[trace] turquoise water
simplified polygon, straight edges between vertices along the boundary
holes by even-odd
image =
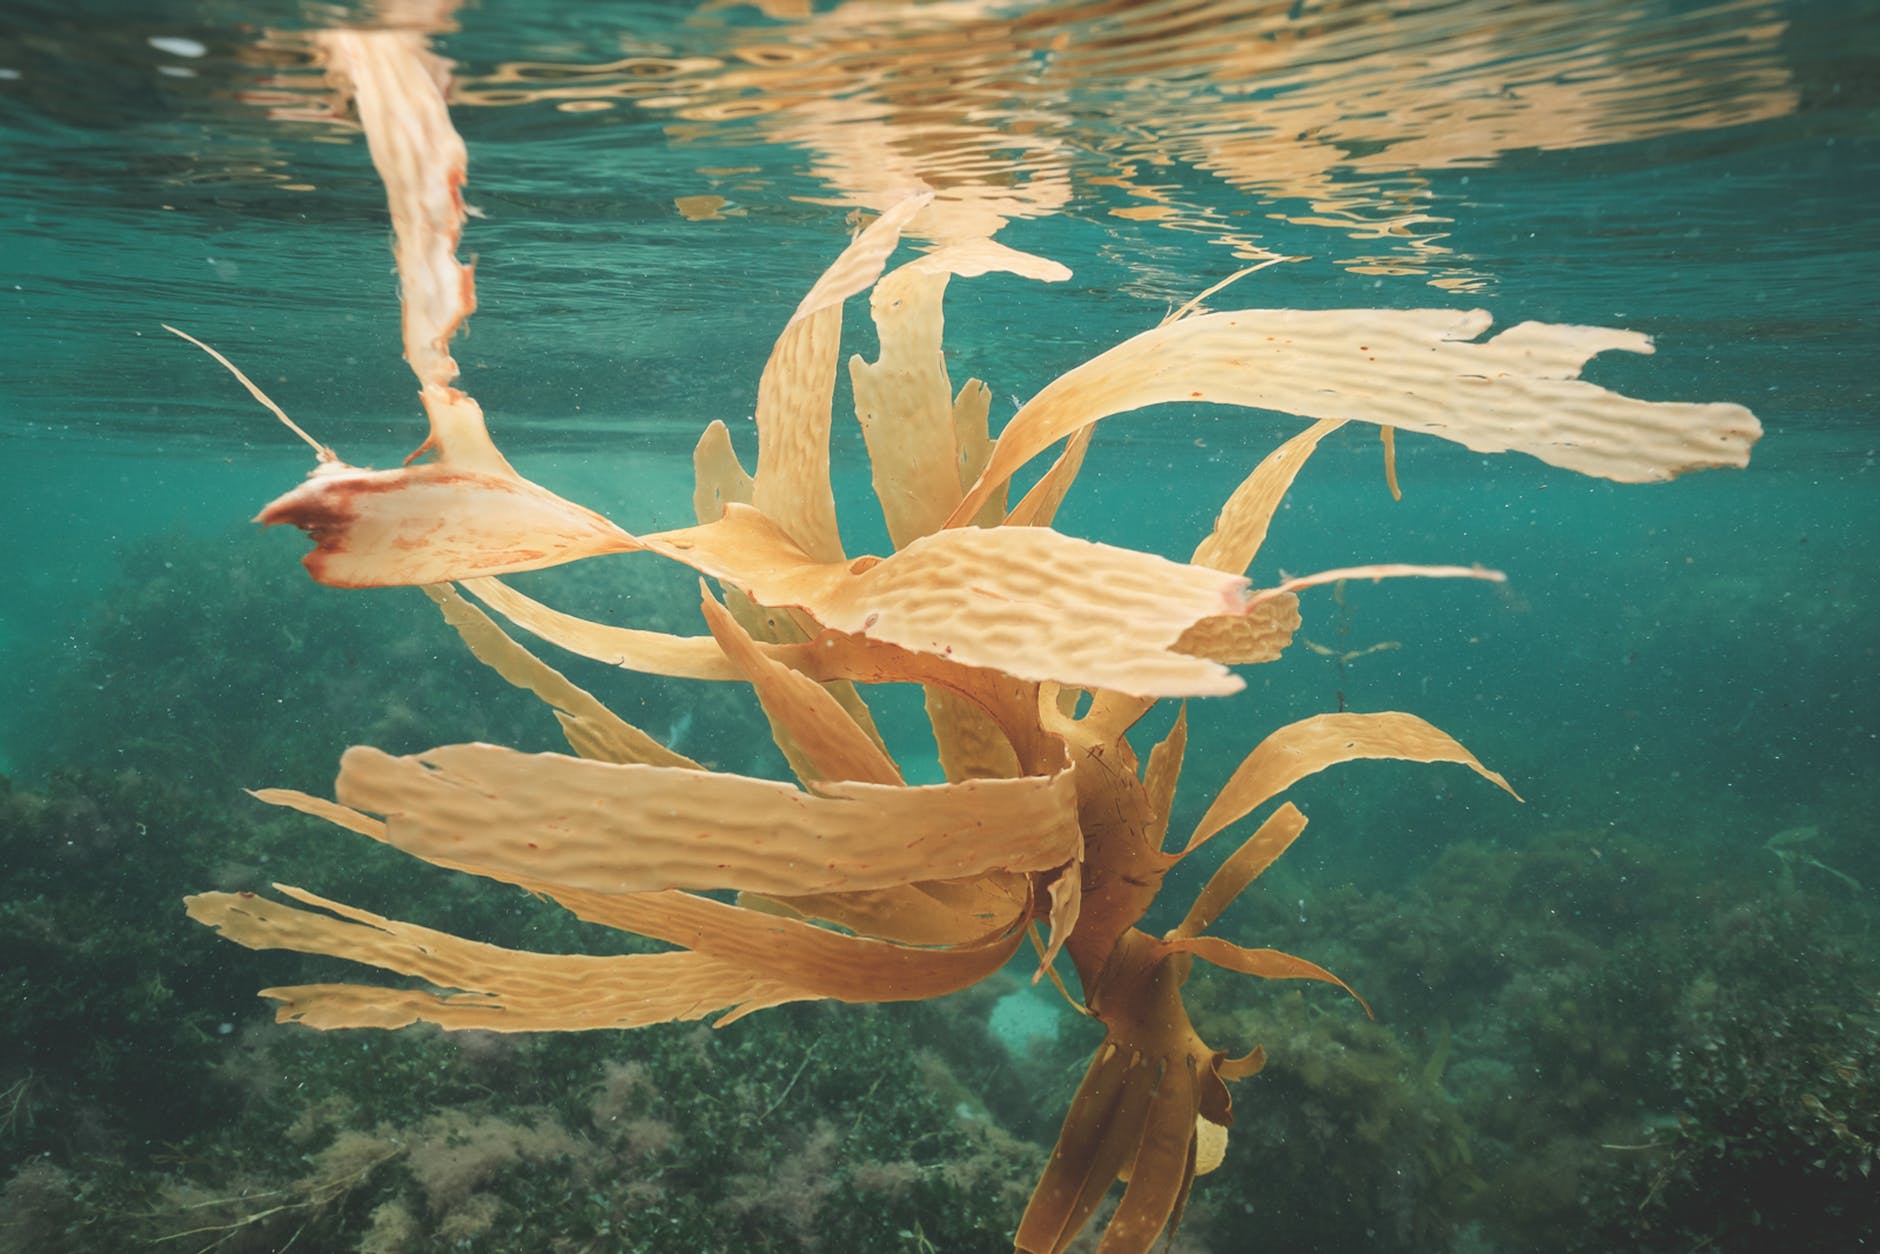
[[[431,27],[457,72],[452,118],[466,140],[479,308],[456,354],[497,440],[524,474],[640,533],[690,523],[690,448],[707,421],[726,420],[749,464],[757,373],[797,300],[850,237],[846,216],[923,180],[960,216],[1074,272],[1056,285],[997,275],[953,282],[947,305],[950,374],[990,383],[995,427],[1047,382],[1251,261],[1285,258],[1210,299],[1211,308],[1439,307],[1646,332],[1655,355],[1607,354],[1586,377],[1638,397],[1747,404],[1766,429],[1748,468],[1630,487],[1403,434],[1393,503],[1370,427],[1327,440],[1277,518],[1255,580],[1371,561],[1483,563],[1507,585],[1415,581],[1304,593],[1305,636],[1340,652],[1397,645],[1341,664],[1301,649],[1248,673],[1248,693],[1189,705],[1194,737],[1178,828],[1268,728],[1331,708],[1416,711],[1512,780],[1525,807],[1451,768],[1363,764],[1295,790],[1313,825],[1233,922],[1237,940],[1299,952],[1338,970],[1378,1013],[1241,980],[1197,992],[1236,1053],[1263,1039],[1272,1067],[1236,1091],[1243,1117],[1222,1176],[1203,1179],[1176,1248],[1392,1249],[1858,1249],[1872,1246],[1878,772],[1874,294],[1880,287],[1875,89],[1880,10],[1870,3],[1026,4],[703,6],[486,2]],[[0,767],[5,773],[9,1011],[0,1050],[0,1147],[14,1249],[115,1249],[204,1227],[172,1248],[805,1249],[1003,1248],[1092,1041],[1074,1020],[1009,1054],[986,1026],[1012,979],[930,1009],[782,1008],[701,1039],[678,1027],[520,1045],[277,1028],[250,991],[341,966],[220,945],[172,904],[183,892],[287,882],[505,944],[610,946],[252,807],[242,787],[327,787],[339,750],[360,741],[406,752],[466,738],[553,749],[555,726],[473,665],[416,594],[315,590],[298,571],[301,538],[246,523],[307,470],[306,450],[165,321],[215,344],[348,462],[395,465],[425,433],[403,361],[382,191],[357,132],[333,117],[305,32],[375,18],[364,6],[212,3],[62,7],[30,1],[0,11],[0,440],[8,467],[0,564]],[[1060,530],[1182,558],[1245,473],[1298,419],[1169,405],[1102,423]],[[627,717],[730,769],[782,773],[753,706],[554,658]],[[695,634],[686,576],[616,557],[603,575],[521,582],[595,617]],[[849,552],[886,551],[842,379],[833,454]],[[882,722],[913,775],[936,772],[915,702],[887,696]],[[682,1104],[687,1050],[711,1073],[721,1107]],[[874,352],[864,301],[849,302],[844,351]],[[294,1208],[250,1221],[271,1203],[189,1207],[273,1188]]]

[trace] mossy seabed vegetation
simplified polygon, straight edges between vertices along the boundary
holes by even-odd
[[[0,1067],[0,1247],[25,1251],[156,1249],[565,1250],[1003,1250],[1090,1043],[1080,1032],[1015,1059],[988,1034],[987,1018],[1011,976],[931,1005],[781,1008],[717,1032],[699,1025],[574,1035],[311,1033],[276,1028],[251,993],[303,961],[197,943],[173,902],[207,875],[227,888],[258,887],[284,858],[308,877],[502,943],[578,952],[608,938],[521,894],[462,892],[453,877],[332,841],[316,820],[261,808],[237,791],[255,754],[244,712],[303,667],[356,669],[363,697],[269,734],[297,738],[282,762],[321,762],[354,725],[389,725],[414,704],[474,735],[479,719],[528,720],[476,666],[412,668],[407,649],[446,651],[455,641],[428,605],[406,597],[410,632],[386,633],[380,607],[303,639],[260,630],[228,643],[228,657],[253,673],[210,702],[168,699],[198,668],[191,634],[204,622],[302,622],[336,604],[251,542],[248,561],[173,556],[167,569],[132,552],[90,623],[86,659],[46,701],[44,755],[0,795],[6,1029]],[[1712,833],[1711,845],[1603,831],[1515,837],[1504,846],[1454,846],[1399,885],[1365,890],[1295,868],[1238,906],[1229,934],[1322,955],[1378,1009],[1370,1023],[1337,992],[1197,975],[1189,999],[1204,1033],[1264,1041],[1273,1062],[1244,1088],[1233,1153],[1198,1192],[1175,1248],[1232,1250],[1250,1223],[1286,1249],[1652,1251],[1776,1242],[1802,1231],[1833,1249],[1876,1238],[1867,1199],[1880,1124],[1871,1081],[1880,1060],[1872,901],[1830,874],[1784,866],[1752,832]],[[1819,812],[1810,854],[1864,886],[1880,875],[1853,798]],[[107,718],[152,734],[119,742],[60,734]],[[698,730],[705,741],[749,716],[730,700]],[[199,769],[176,783],[169,745],[194,744]]]

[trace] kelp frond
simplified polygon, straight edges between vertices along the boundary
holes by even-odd
[[[1594,353],[1651,348],[1634,332],[1524,322],[1485,340],[1487,312],[1442,310],[1199,310],[1211,287],[1167,320],[1050,381],[991,439],[987,386],[950,380],[941,350],[943,298],[952,281],[994,271],[1054,282],[1067,270],[988,240],[956,242],[888,271],[889,261],[934,200],[924,188],[892,201],[840,250],[781,331],[757,385],[757,465],[747,472],[721,423],[707,425],[694,454],[696,526],[639,535],[518,475],[490,440],[480,408],[456,386],[448,340],[475,306],[472,272],[456,260],[466,156],[442,102],[443,69],[413,32],[347,31],[317,41],[357,108],[395,225],[405,347],[431,427],[416,459],[392,471],[351,468],[314,440],[315,471],[259,517],[302,527],[314,542],[307,569],[330,585],[422,585],[475,657],[552,708],[575,756],[456,744],[402,757],[361,745],[344,754],[333,800],[275,789],[255,794],[448,868],[523,887],[588,921],[668,945],[669,952],[608,958],[523,953],[465,940],[277,885],[287,902],[221,892],[189,898],[189,915],[242,945],[340,956],[422,982],[405,988],[329,983],[268,990],[282,1020],[323,1028],[434,1024],[515,1032],[630,1027],[715,1016],[717,1024],[791,1000],[881,1001],[931,997],[983,980],[1033,937],[1042,974],[1071,998],[1053,963],[1067,956],[1103,1035],[1014,1239],[1020,1251],[1064,1251],[1120,1181],[1124,1190],[1098,1247],[1107,1254],[1144,1251],[1178,1222],[1197,1178],[1222,1160],[1234,1114],[1227,1084],[1259,1072],[1261,1048],[1233,1057],[1198,1037],[1180,993],[1195,959],[1251,976],[1347,984],[1310,960],[1211,934],[1226,909],[1305,830],[1305,814],[1284,801],[1215,869],[1177,926],[1158,938],[1139,927],[1170,868],[1311,774],[1359,758],[1460,764],[1513,796],[1513,788],[1453,738],[1407,712],[1321,714],[1274,730],[1235,769],[1177,850],[1168,846],[1189,736],[1185,707],[1144,763],[1128,738],[1156,699],[1232,694],[1245,684],[1232,668],[1279,658],[1300,629],[1298,591],[1352,577],[1502,578],[1474,566],[1359,565],[1254,588],[1249,578],[1283,498],[1318,445],[1347,421],[1380,426],[1394,492],[1394,432],[1416,432],[1621,481],[1663,479],[1700,466],[1742,465],[1759,428],[1741,406],[1637,401],[1577,377]],[[1099,419],[1165,402],[1229,404],[1314,420],[1252,468],[1186,562],[1064,535],[1051,527]],[[555,646],[635,671],[752,688],[796,783],[710,771],[625,721],[502,629],[496,618]],[[701,633],[681,636],[583,620],[521,594],[494,577],[614,552],[678,562],[701,575]],[[841,537],[828,455],[844,302],[869,291],[879,356],[847,362],[890,551],[850,557]],[[908,785],[862,695],[873,683],[921,684],[946,782]],[[1057,461],[1008,509],[1012,474],[1056,443]],[[284,412],[215,353],[290,428]]]

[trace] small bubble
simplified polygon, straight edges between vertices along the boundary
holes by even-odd
[[[181,57],[196,58],[204,56],[207,51],[206,46],[198,41],[184,37],[170,36],[152,36],[147,39],[147,43],[157,50]]]

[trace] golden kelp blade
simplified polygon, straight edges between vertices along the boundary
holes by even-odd
[[[687,637],[592,622],[551,608],[493,578],[463,580],[462,586],[513,624],[576,655],[638,672],[677,678],[725,681],[741,680],[742,674],[711,636]]]
[[[424,589],[478,660],[490,667],[512,685],[529,690],[552,707],[571,746],[580,756],[601,761],[701,769],[698,763],[667,748],[645,732],[617,717],[592,695],[518,645],[487,616],[448,585],[427,585]]]
[[[969,456],[983,462],[977,448],[961,445],[960,419],[942,348],[942,302],[951,278],[1004,270],[1051,282],[1070,277],[1066,268],[986,240],[953,245],[904,264],[881,279],[870,296],[870,308],[880,347],[879,358],[870,364],[857,355],[848,359],[856,410],[868,451],[874,487],[895,549],[940,528],[959,501],[965,486],[958,472]]]
[[[1059,1254],[1088,1221],[1120,1172],[1131,1162],[1145,1123],[1155,1084],[1152,1062],[1106,1041],[1094,1057],[1072,1101],[1044,1173],[1034,1191],[1014,1238],[1016,1249],[1031,1254]]]
[[[1107,416],[1158,403],[1192,401],[1231,404],[1321,419],[1361,420],[1434,435],[1482,452],[1521,451],[1563,468],[1623,482],[1662,480],[1698,468],[1744,465],[1761,426],[1738,404],[1647,403],[1578,379],[1583,364],[1602,350],[1652,351],[1648,337],[1621,330],[1523,322],[1484,342],[1475,340],[1492,322],[1485,310],[1243,310],[1186,318],[1145,332],[1060,376],[1023,406],[1006,428],[985,472],[950,520],[956,527],[972,516],[993,489],[1044,448]]]
[[[1489,770],[1455,740],[1418,717],[1402,712],[1324,714],[1299,721],[1273,732],[1242,761],[1203,816],[1183,852],[1191,852],[1209,838],[1299,780],[1338,763],[1363,759],[1396,759],[1420,762],[1461,763],[1519,799],[1504,777]]]
[[[1305,828],[1307,818],[1289,802],[1279,807],[1214,873],[1197,896],[1183,920],[1170,934],[1170,938],[1193,937],[1205,931],[1228,905],[1282,854]]]
[[[957,469],[961,459],[954,422],[954,394],[941,349],[942,297],[952,276],[946,271],[915,261],[890,272],[871,292],[870,307],[880,346],[879,358],[870,364],[857,355],[848,360],[856,413],[868,451],[875,492],[894,548],[939,529],[963,495]]]
[[[1190,559],[1193,564],[1234,573],[1246,573],[1266,540],[1272,517],[1300,471],[1325,437],[1344,425],[1341,421],[1321,420],[1281,444],[1263,459],[1223,504],[1208,537],[1199,544]]]
[[[1367,1015],[1371,1014],[1369,1006],[1350,986],[1326,969],[1304,959],[1274,949],[1249,949],[1215,937],[1201,936],[1175,936],[1162,943],[1169,952],[1194,955],[1216,965],[1242,973],[1269,979],[1306,979],[1332,984],[1345,991],[1364,1008]]]
[[[904,784],[899,770],[883,749],[866,734],[822,685],[765,655],[722,606],[706,595],[701,606],[714,637],[751,683],[773,728],[773,735],[801,782],[853,780],[888,786]]]
[[[840,340],[842,303],[874,283],[907,222],[933,199],[930,192],[902,198],[861,232],[807,293],[777,341],[762,373],[754,416],[759,436],[758,462],[750,501],[775,521],[801,548],[822,561],[838,561],[843,556],[829,476],[828,442]]]
[[[799,607],[823,626],[1028,680],[1046,680],[1147,696],[1236,692],[1243,683],[1219,664],[1175,653],[1170,647],[1186,628],[1209,615],[1235,612],[1244,606],[1245,579],[1176,563],[1155,556],[1079,540],[1042,528],[967,528],[928,535],[880,561],[816,564],[756,510],[732,505],[718,523],[645,537],[647,547],[738,587],[762,605]]]
[[[1130,1157],[1125,1192],[1104,1230],[1098,1254],[1112,1254],[1149,1249],[1174,1220],[1186,1202],[1194,1175],[1194,1145],[1197,1127],[1197,1077],[1171,1060],[1154,1080],[1154,1092],[1138,1143]]]
[[[641,893],[674,887],[742,889],[769,895],[880,888],[917,880],[961,877],[993,871],[1051,869],[1076,858],[1081,845],[1070,773],[908,788],[830,781],[811,794],[777,781],[672,768],[595,762],[554,754],[525,754],[489,745],[454,745],[405,758],[358,746],[344,754],[335,791],[342,804],[386,817],[390,843],[420,857],[473,866],[491,877],[607,893]]]
[[[421,1020],[454,1029],[529,1031],[632,1027],[701,1016],[744,1003],[776,1004],[808,995],[724,961],[693,953],[601,957],[529,953],[475,942],[336,903],[287,885],[275,885],[280,892],[332,914],[302,910],[250,894],[206,893],[185,898],[189,916],[250,949],[276,948],[341,957],[424,979],[442,992],[328,984],[262,990],[262,995],[283,1001],[276,1018],[322,1028],[361,1027],[396,1028]]]
[[[591,556],[636,550],[639,542],[606,519],[514,474],[465,470],[443,459],[389,471],[364,470],[337,463],[322,463],[305,483],[269,504],[255,519],[265,525],[288,523],[305,531],[316,547],[302,561],[316,581],[333,586],[358,587],[436,584],[548,567]]]
[[[1301,624],[1297,598],[1283,596],[1252,603],[1248,612],[1204,618],[1185,630],[1172,647],[1177,652],[1214,661],[1228,666],[1264,663],[1279,659]]]
[[[963,989],[993,974],[1012,956],[1025,934],[1018,922],[1029,913],[1030,897],[1014,900],[1009,916],[994,921],[967,942],[940,948],[919,947],[842,934],[799,921],[678,891],[621,895],[552,889],[547,894],[582,919],[631,932],[707,954],[814,996],[856,1003],[920,1000]]]
[[[675,891],[618,895],[573,888],[521,874],[504,874],[465,860],[439,857],[430,860],[444,868],[502,879],[563,906],[584,921],[631,932],[714,956],[768,982],[757,987],[773,1000],[741,999],[737,1014],[782,1000],[818,997],[857,1002],[918,999],[941,995],[975,983],[1003,965],[1019,944],[1032,902],[1029,881],[1024,874],[998,873],[963,881],[931,883],[884,890],[879,896],[908,908],[895,922],[926,933],[897,943],[831,932],[769,912],[734,906]],[[388,825],[350,808],[289,790],[262,790],[256,797],[319,817],[380,842],[390,843]],[[282,891],[358,921],[373,923],[378,917],[283,887]],[[383,991],[353,986],[330,986],[348,991],[349,1006]],[[349,950],[308,949],[373,961]],[[464,946],[472,943],[445,935],[427,933]],[[841,894],[853,902],[869,894]],[[346,932],[348,944],[361,937]]]

